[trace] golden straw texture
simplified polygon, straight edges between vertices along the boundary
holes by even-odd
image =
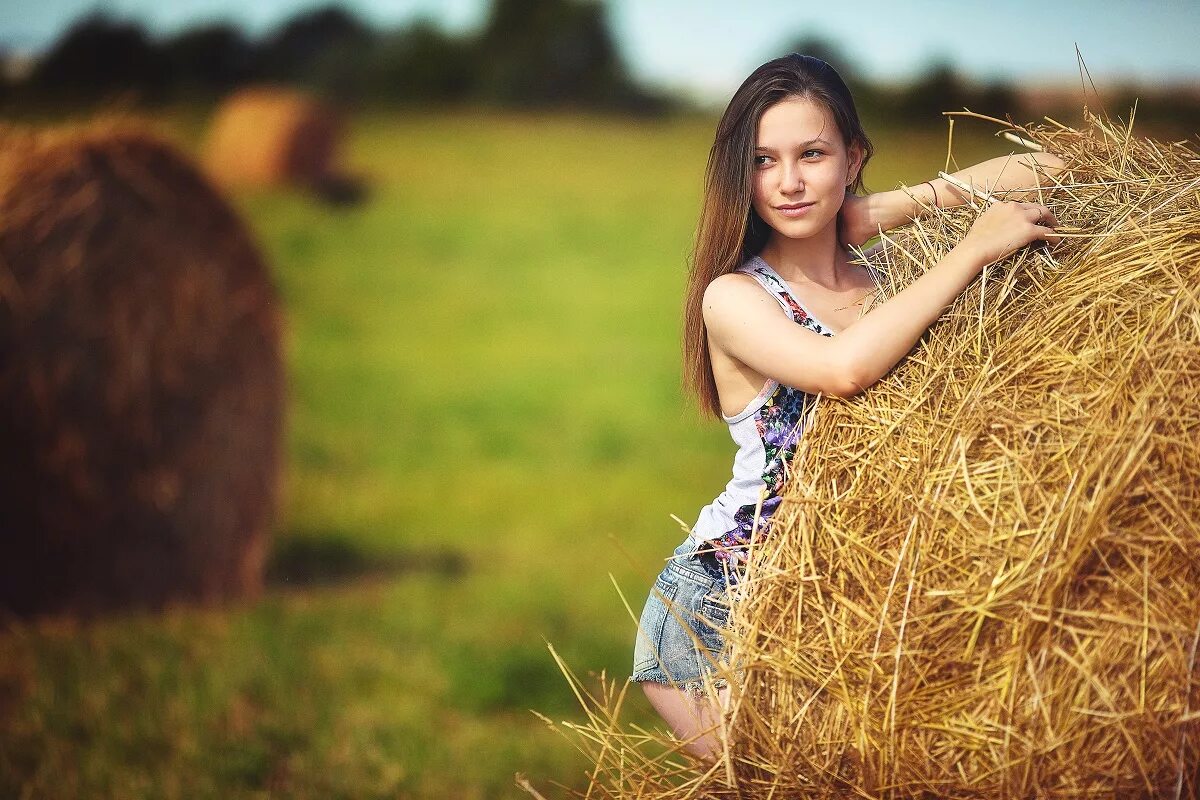
[[[988,269],[928,332],[921,345],[881,382],[853,400],[822,399],[792,465],[788,492],[769,537],[757,548],[732,617],[733,705],[722,731],[727,754],[713,766],[693,762],[663,731],[634,731],[619,721],[624,692],[607,685],[596,698],[580,692],[589,720],[569,728],[596,765],[589,797],[688,797],[1194,797],[1200,795],[1200,678],[1195,668],[1200,630],[1200,161],[1193,149],[1135,138],[1129,128],[1090,116],[1084,132],[1053,123],[1014,132],[1065,159],[1070,170],[1042,195],[1069,233],[1049,254],[1034,247]],[[870,258],[887,276],[883,297],[906,285],[962,238],[982,203],[936,214],[889,236]]]

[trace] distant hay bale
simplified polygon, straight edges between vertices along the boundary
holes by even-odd
[[[332,109],[308,95],[297,91],[274,87],[253,87],[238,91],[225,100],[214,114],[204,149],[204,161],[209,174],[221,185],[229,187],[264,187],[290,185],[307,187],[320,186],[335,177],[336,157],[341,138],[340,122]]]
[[[213,601],[258,593],[277,484],[283,392],[278,301],[268,271],[245,226],[186,159],[166,143],[137,130],[96,128],[37,133],[0,128],[0,608],[19,613],[101,610],[126,606],[156,607],[174,600]]]
[[[1056,798],[1200,796],[1200,161],[1190,148],[1134,139],[1127,130],[1093,118],[1085,133],[1054,124],[1019,133],[1065,158],[1070,170],[1046,201],[1073,234],[1048,257],[1032,248],[986,271],[929,332],[923,345],[880,383],[853,401],[822,400],[796,457],[786,499],[769,536],[753,557],[746,593],[733,612],[734,658],[738,668],[725,758],[702,774],[688,768],[664,733],[648,736],[619,724],[620,695],[615,690],[587,702],[590,718],[577,739],[596,761],[591,797],[855,797]],[[898,232],[874,261],[890,276],[884,296],[909,283],[963,236],[978,211],[962,207]]]

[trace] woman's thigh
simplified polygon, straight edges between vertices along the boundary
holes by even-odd
[[[670,727],[676,738],[685,743],[686,749],[694,755],[706,759],[715,759],[720,755],[725,739],[722,728],[725,714],[728,710],[729,688],[725,686],[711,693],[695,691],[655,682],[643,682],[642,686],[652,706]]]

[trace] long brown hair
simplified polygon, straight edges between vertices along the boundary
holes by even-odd
[[[702,412],[719,418],[721,409],[710,358],[702,306],[704,291],[715,278],[731,271],[764,248],[771,230],[752,208],[752,169],[758,122],[766,109],[792,96],[810,100],[829,110],[847,146],[858,145],[863,159],[850,190],[857,193],[862,187],[862,172],[874,149],[861,125],[851,93],[839,74],[823,60],[810,56],[793,54],[764,63],[742,83],[721,117],[707,163],[701,214],[690,266],[684,311],[683,344],[684,386],[698,398]]]

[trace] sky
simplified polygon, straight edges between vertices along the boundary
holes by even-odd
[[[607,0],[609,18],[627,64],[636,78],[710,101],[727,97],[753,68],[803,36],[821,36],[839,45],[858,69],[869,77],[902,80],[916,75],[933,60],[947,61],[978,80],[1004,79],[1022,82],[1078,82],[1077,46],[1098,85],[1133,82],[1138,84],[1181,83],[1200,87],[1200,3],[1195,0],[1007,0],[1001,3],[966,0],[828,0],[819,3],[800,0]],[[0,47],[29,53],[46,47],[78,16],[99,9],[121,18],[135,18],[156,34],[169,34],[195,23],[229,19],[258,35],[298,11],[328,4],[323,0],[0,0]],[[393,28],[423,16],[450,31],[467,32],[479,27],[486,16],[489,0],[346,0],[342,4],[372,22]]]

